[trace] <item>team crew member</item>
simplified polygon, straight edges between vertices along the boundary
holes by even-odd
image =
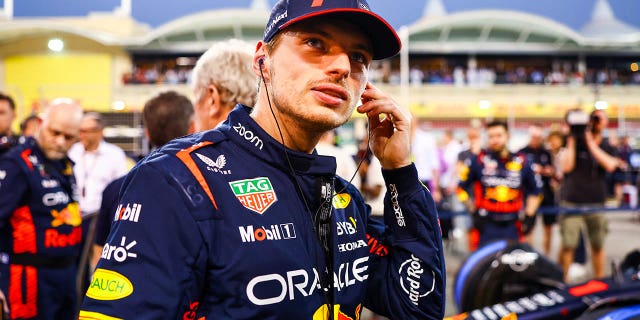
[[[444,311],[445,267],[435,205],[428,190],[421,184],[410,158],[410,115],[383,92],[367,82],[367,73],[371,60],[390,57],[398,53],[401,45],[394,30],[381,18],[370,11],[365,1],[335,1],[279,1],[274,8],[263,39],[257,46],[253,62],[254,72],[262,79],[255,107],[238,105],[219,128],[171,142],[136,166],[126,179],[121,194],[121,208],[109,236],[114,251],[101,258],[86,297],[80,317],[86,319],[155,319],[159,318],[296,319],[358,318],[363,305],[381,314],[400,319],[442,319]],[[358,112],[368,115],[372,153],[380,160],[388,191],[385,206],[385,225],[369,220],[369,209],[356,188],[337,176],[334,157],[316,155],[314,148],[323,133],[346,123],[361,98]]]
[[[16,117],[15,110],[15,102],[11,97],[0,92],[0,156],[5,153],[14,146],[18,143],[18,137],[13,134],[11,126]]]
[[[542,126],[539,124],[534,124],[529,127],[529,132],[530,140],[527,146],[518,151],[525,156],[527,160],[531,165],[533,172],[541,177],[542,187],[542,195],[541,206],[548,208],[555,206],[556,201],[551,184],[551,180],[556,174],[553,161],[553,157],[549,151],[545,148]],[[557,214],[545,214],[541,213],[544,226],[543,248],[545,255],[549,256],[551,249],[552,226],[557,222]]]
[[[67,152],[77,138],[82,116],[82,108],[63,100],[56,100],[46,113],[42,125],[35,137],[26,139],[25,143],[15,147],[0,160],[0,242],[1,270],[9,273],[0,273],[0,289],[8,300],[11,319],[71,319],[75,316],[77,296],[75,290],[76,265],[82,236],[81,219],[71,161],[67,157]]]
[[[481,151],[478,155],[465,159],[459,171],[460,179],[460,200],[465,202],[469,211],[473,213],[474,231],[471,235],[471,249],[475,250],[491,241],[499,239],[507,239],[520,240],[520,236],[529,234],[533,228],[535,220],[535,213],[539,204],[539,196],[541,192],[541,183],[539,178],[534,174],[530,165],[523,155],[510,152],[507,147],[507,142],[509,138],[508,127],[505,122],[495,121],[487,124],[488,140],[488,150]],[[522,223],[518,222],[520,212],[523,208],[523,201],[526,201]],[[474,199],[468,198],[469,189],[473,189]],[[523,194],[528,194],[525,200]]]

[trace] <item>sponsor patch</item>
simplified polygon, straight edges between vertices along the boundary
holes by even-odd
[[[81,310],[79,314],[79,320],[122,320],[121,318],[117,318],[105,315],[101,313]]]
[[[261,151],[264,145],[263,141],[255,134],[251,131],[246,129],[241,123],[238,123],[232,127],[237,132],[239,136],[243,137],[246,141],[252,144]],[[285,15],[286,17],[286,12]]]
[[[515,161],[509,161],[505,166],[506,169],[510,171],[520,171],[522,168],[522,163]]]
[[[120,245],[113,245],[106,243],[101,254],[101,258],[107,260],[111,260],[112,258],[118,262],[124,262],[128,258],[136,258],[137,254],[132,251],[133,247],[138,243],[134,240],[127,243],[126,236],[122,236],[121,240]]]
[[[312,320],[326,320],[328,319],[327,314],[328,316],[329,309],[327,304],[325,304],[321,306],[314,312]],[[334,314],[334,319],[339,320],[354,320],[354,317],[350,317],[344,313],[340,310],[341,306],[340,304],[335,304],[333,308]],[[355,317],[359,316],[359,314]]]
[[[41,183],[42,187],[45,188],[55,188],[59,186],[59,182],[57,180],[49,179],[43,179]],[[3,179],[1,170],[0,173],[0,179]]]
[[[58,192],[44,194],[42,198],[42,203],[46,206],[54,206],[68,203],[70,200],[68,194],[62,191],[58,191]]]
[[[339,243],[338,246],[338,250],[341,252],[346,252],[355,250],[364,247],[368,247],[367,243],[362,239],[355,242]]]
[[[38,158],[34,155],[30,155],[26,157],[28,158],[28,159],[31,163],[31,164],[35,166],[39,164]]]
[[[332,199],[332,203],[334,208],[339,209],[345,209],[349,205],[351,200],[351,196],[347,193],[343,193],[341,194],[336,194]]]
[[[322,290],[319,273],[314,267],[312,270],[301,269],[291,270],[283,274],[277,273],[267,274],[254,277],[248,283],[246,287],[246,294],[249,300],[255,305],[259,306],[277,304],[287,299],[291,301],[297,298],[313,295],[315,290]],[[365,282],[368,277],[368,256],[356,259],[352,262],[343,263],[335,268],[333,276],[335,289],[341,291],[350,286]]]
[[[505,254],[500,257],[501,263],[509,266],[513,271],[518,272],[522,272],[535,263],[539,257],[538,253],[532,252],[527,252],[523,250],[519,249],[515,249],[509,253]]]
[[[398,201],[398,192],[395,184],[390,184],[389,186],[391,203],[395,218],[399,227],[405,227],[406,225],[403,213]]]
[[[82,219],[79,204],[75,202],[71,202],[66,207],[59,211],[57,210],[51,210],[50,212],[53,219],[51,223],[51,227],[57,227],[61,225],[70,225],[75,227],[81,225]]]
[[[271,205],[277,201],[277,197],[269,180],[267,177],[260,177],[258,178],[241,180],[229,182],[229,184],[235,196],[245,208],[249,209],[259,214],[263,214]]]
[[[274,225],[267,226],[255,227],[251,225],[247,226],[239,226],[239,230],[242,242],[252,242],[270,240],[283,240],[296,238],[296,234],[293,222],[284,224]]]
[[[418,306],[420,298],[425,297],[433,291],[435,287],[435,275],[432,270],[432,278],[433,280],[431,288],[422,288],[422,279],[425,269],[421,260],[412,254],[410,258],[404,261],[399,268],[400,284],[403,290],[408,296],[410,300],[414,305]]]
[[[207,164],[207,170],[213,172],[220,173],[224,175],[226,175],[231,174],[231,170],[223,170],[226,165],[227,161],[225,156],[223,155],[219,155],[216,159],[215,161],[208,157],[200,154],[196,152],[196,155],[200,160],[206,164]]]
[[[128,202],[125,208],[122,204],[119,204],[114,215],[114,221],[123,220],[134,222],[138,222],[141,210],[141,204],[136,203],[130,204]]]
[[[356,223],[354,218],[350,216],[350,222],[342,221],[337,221],[336,224],[337,235],[352,235],[357,233]]]
[[[121,274],[114,271],[98,268],[94,273],[91,283],[86,294],[90,298],[98,300],[116,300],[124,298],[130,295],[134,290],[133,286],[130,280]]]
[[[82,239],[82,228],[78,226],[72,229],[71,233],[65,234],[60,232],[56,229],[45,229],[45,242],[44,244],[46,248],[61,248],[78,245]]]
[[[189,308],[183,315],[182,319],[185,320],[192,320],[196,319],[198,309],[200,304],[199,301],[195,301],[195,302],[190,303]],[[204,317],[200,318],[198,319],[204,319]]]

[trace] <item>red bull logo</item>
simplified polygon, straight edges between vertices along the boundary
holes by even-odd
[[[502,186],[497,186],[493,188],[486,188],[486,198],[495,200],[499,202],[505,202],[512,201],[517,199],[519,195],[519,190],[509,188],[509,187],[500,185]]]
[[[46,248],[62,248],[76,245],[80,243],[82,239],[82,227],[74,227],[71,233],[67,234],[60,233],[57,229],[47,229],[45,232],[45,244],[44,242]]]
[[[78,203],[74,202],[68,204],[65,208],[59,211],[55,210],[51,210],[51,214],[53,218],[51,225],[53,227],[57,227],[63,225],[70,225],[75,227],[81,225],[82,219]]]
[[[327,304],[321,306],[315,311],[313,316],[313,320],[328,320],[329,309]],[[334,317],[332,318],[335,320],[354,320],[354,318],[347,315],[340,310],[341,304],[336,304],[333,308]],[[355,315],[355,320],[359,320],[359,314]],[[358,308],[359,310],[360,306],[359,304]]]

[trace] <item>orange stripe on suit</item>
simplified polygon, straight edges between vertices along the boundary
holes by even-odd
[[[207,195],[217,211],[218,207],[217,204],[206,181],[204,177],[192,158],[190,154],[194,151],[205,146],[213,144],[212,142],[202,142],[180,151],[176,155],[184,164],[190,171],[204,190]]]

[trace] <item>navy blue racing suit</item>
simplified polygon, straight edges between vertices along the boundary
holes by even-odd
[[[8,300],[11,319],[73,319],[77,305],[75,280],[77,269],[76,265],[82,235],[81,218],[71,160],[51,161],[45,158],[43,153],[33,138],[28,138],[24,144],[17,145],[0,159],[0,288]]]
[[[522,236],[518,219],[519,214],[526,202],[525,194],[539,196],[541,192],[542,183],[539,176],[533,172],[531,165],[523,154],[509,152],[508,156],[502,157],[497,153],[489,151],[482,151],[477,155],[465,159],[459,171],[459,186],[458,195],[462,201],[466,201],[469,193],[473,193],[475,197],[474,202],[478,212],[474,214],[474,229],[472,233],[479,232],[479,240],[477,235],[471,234],[470,248],[474,250],[492,241],[499,239],[506,239],[519,240]]]
[[[388,191],[385,201],[385,224],[369,219],[370,210],[355,187],[335,175],[335,158],[287,150],[258,126],[249,115],[251,109],[239,104],[229,116],[228,120],[217,129],[175,140],[147,157],[128,174],[120,193],[120,202],[113,216],[112,228],[82,307],[80,319],[325,319],[331,304],[337,319],[359,319],[362,306],[396,319],[442,319],[445,307],[445,267],[436,209],[428,190],[420,183],[414,165],[394,170],[383,170]],[[331,211],[330,232],[331,259],[326,259],[314,228],[314,216],[327,208]]]

